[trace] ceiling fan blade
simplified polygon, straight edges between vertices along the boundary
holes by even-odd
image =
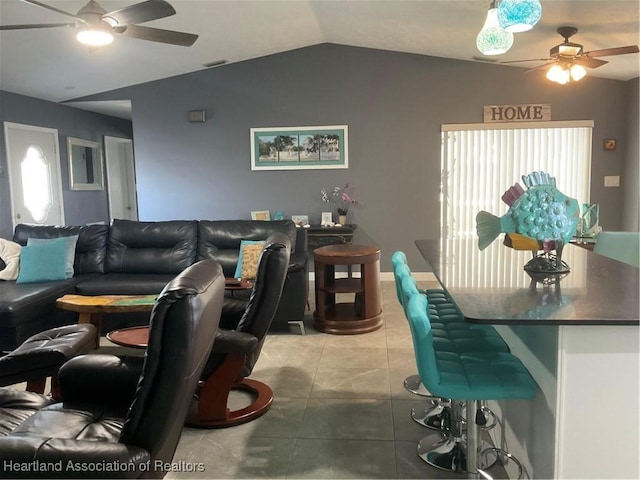
[[[556,63],[558,63],[555,61],[551,61],[537,66],[535,67],[529,68],[529,69],[524,72],[527,73],[543,69]]]
[[[40,2],[35,0],[21,0],[26,3],[27,3],[43,8],[62,14],[68,16],[72,17],[76,19],[81,20],[76,15],[46,4]]]
[[[548,61],[553,59],[551,58],[536,58],[536,59],[516,60],[509,61],[505,61],[497,62],[501,64],[518,63],[535,61]]]
[[[75,26],[75,23],[56,23],[52,24],[30,24],[10,25],[0,26],[0,31],[7,30],[14,30],[31,29],[50,28],[68,26]]]
[[[574,61],[574,63],[581,65],[588,68],[597,68],[610,62],[595,58],[590,58],[592,57],[584,55]]]
[[[638,53],[639,49],[637,45],[629,45],[631,46],[617,47],[590,51],[584,53],[591,57],[595,57],[610,56],[627,54],[634,53]]]
[[[139,39],[182,46],[191,46],[197,40],[198,35],[174,31],[160,29],[135,25],[131,25],[124,27],[117,27],[113,30],[123,35]]]
[[[104,14],[102,18],[112,24],[112,26],[126,26],[134,24],[146,22],[163,18],[176,14],[175,9],[167,2],[163,0],[148,0],[115,11]]]

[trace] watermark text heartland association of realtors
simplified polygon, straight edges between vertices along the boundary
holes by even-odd
[[[102,461],[94,462],[81,462],[70,460],[61,460],[52,462],[40,461],[36,460],[28,462],[22,462],[3,460],[2,467],[5,472],[36,472],[40,473],[53,472],[145,472],[150,471],[153,467],[153,471],[176,472],[204,472],[206,469],[204,463],[178,461],[180,462],[164,462],[160,460],[141,462]]]

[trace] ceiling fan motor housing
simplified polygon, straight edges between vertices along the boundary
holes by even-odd
[[[88,25],[97,26],[101,25],[105,23],[103,18],[102,18],[105,13],[107,13],[105,9],[101,7],[98,3],[93,0],[90,0],[87,4],[78,11],[76,15],[82,22],[77,22],[78,26]],[[104,27],[113,27],[108,22]]]
[[[550,49],[550,56],[554,58],[563,57],[567,57],[572,58],[581,55],[583,52],[583,46],[579,44],[570,42],[564,42],[564,43],[557,45]]]
[[[583,46],[579,44],[570,42],[569,39],[578,32],[578,28],[571,26],[562,26],[557,28],[557,33],[563,36],[564,42],[550,49],[550,56],[553,58],[559,58],[566,57],[571,58],[579,56],[583,53]]]

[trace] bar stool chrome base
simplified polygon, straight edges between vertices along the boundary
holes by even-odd
[[[525,469],[521,462],[514,456],[508,452],[502,449],[493,447],[481,452],[481,458],[488,454],[492,452],[496,453],[502,456],[501,460],[505,465],[512,461],[516,466],[518,470],[516,479],[520,480],[524,478]],[[494,479],[486,472],[483,469],[479,468],[477,473],[483,478],[490,480]]]
[[[412,408],[411,413],[411,418],[417,423],[428,428],[441,431],[447,431],[451,429],[450,401],[443,399],[438,399],[437,403],[434,406],[431,401],[428,402],[424,409]]]
[[[467,459],[466,444],[462,438],[457,438],[446,436],[442,434],[432,434],[420,440],[417,447],[417,452],[420,458],[427,463],[432,466],[439,469],[454,472],[468,472],[467,467]],[[491,451],[491,445],[487,442],[481,439],[480,444],[480,450],[487,453],[482,455],[480,467],[483,470],[488,469],[496,463],[498,456],[494,451]]]
[[[406,390],[416,395],[424,397],[430,397],[427,401],[424,409],[412,409],[411,416],[414,421],[428,428],[436,430],[449,430],[448,424],[443,418],[443,414],[446,414],[448,401],[432,395],[423,385],[419,375],[415,374],[408,377],[404,380],[404,386]]]
[[[407,376],[407,378],[404,381],[404,386],[407,391],[416,395],[426,397],[434,397],[434,404],[437,397],[435,397],[425,388],[418,374]]]

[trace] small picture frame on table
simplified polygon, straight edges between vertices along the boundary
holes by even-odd
[[[254,220],[258,220],[269,221],[270,219],[270,212],[268,211],[252,211],[251,214],[251,219]]]
[[[332,226],[333,224],[332,216],[332,212],[322,212],[321,221],[321,226]]]
[[[308,215],[291,215],[291,220],[295,223],[297,227],[302,227],[309,224]]]

